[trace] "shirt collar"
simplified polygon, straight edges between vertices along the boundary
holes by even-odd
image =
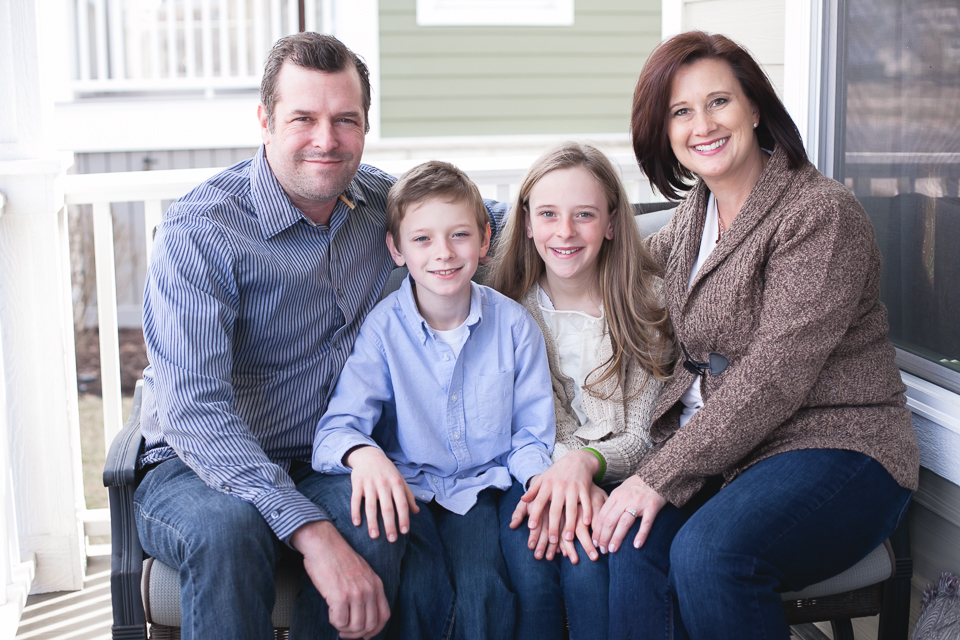
[[[412,326],[420,330],[419,336],[421,344],[425,344],[428,337],[434,337],[434,329],[429,326],[418,310],[412,287],[413,281],[409,274],[401,284],[398,294],[401,309],[405,317]],[[479,285],[471,281],[471,295],[470,308],[465,323],[472,333],[474,326],[479,324],[482,319],[482,291]]]
[[[255,211],[265,238],[271,238],[302,220],[312,224],[297,207],[293,205],[270,167],[265,154],[265,148],[262,144],[253,160],[250,179],[251,183],[251,195]],[[355,209],[358,204],[367,203],[356,175],[335,204],[334,214],[331,218],[331,225],[338,209],[343,208],[346,214]]]

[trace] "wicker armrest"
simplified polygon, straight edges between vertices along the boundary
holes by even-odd
[[[142,386],[142,381],[137,383],[132,410],[126,424],[111,444],[107,457],[103,474],[104,485],[108,488],[111,523],[112,548],[111,557],[111,592],[114,621],[113,640],[142,640],[146,638],[146,624],[140,589],[143,555],[136,527],[133,510],[133,497],[136,487],[136,461],[143,448],[143,440],[140,430],[140,409]]]

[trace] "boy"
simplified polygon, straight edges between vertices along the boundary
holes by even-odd
[[[313,467],[322,473],[352,473],[352,524],[360,527],[362,502],[371,538],[378,538],[377,507],[379,503],[387,539],[393,541],[409,531],[402,582],[390,627],[404,637],[446,637],[454,618],[456,638],[512,638],[515,609],[500,548],[497,509],[498,498],[516,480],[523,484],[548,468],[555,435],[552,391],[542,334],[524,308],[489,288],[470,282],[491,241],[488,215],[476,186],[456,166],[430,161],[410,170],[391,188],[387,204],[387,244],[396,264],[408,266],[410,277],[367,316],[314,440]]]

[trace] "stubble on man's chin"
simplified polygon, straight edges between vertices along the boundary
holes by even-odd
[[[294,174],[294,182],[291,186],[300,198],[319,203],[333,200],[340,196],[355,177],[357,169],[345,170],[349,166],[353,166],[353,156],[333,156],[344,163],[337,166],[343,168],[344,172],[330,170],[323,173],[321,179],[310,172],[299,170]],[[305,156],[299,156],[295,159],[298,169],[304,166],[302,162]]]

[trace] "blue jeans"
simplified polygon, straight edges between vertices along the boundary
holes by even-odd
[[[607,638],[609,576],[606,555],[601,555],[597,561],[591,561],[578,541],[576,545],[579,561],[575,566],[558,552],[553,561],[537,559],[527,545],[529,530],[525,522],[515,530],[509,528],[512,513],[525,491],[517,481],[500,501],[500,540],[513,590],[518,600],[516,640],[540,639],[553,640],[563,638],[565,613],[569,629],[569,639]]]
[[[458,640],[509,640],[513,638],[516,604],[509,587],[509,579],[500,547],[498,504],[503,491],[488,488],[480,493],[476,504],[464,515],[457,515],[432,501],[428,504],[418,500],[419,514],[410,513],[411,523],[395,614],[391,620],[388,637],[411,640],[451,638]]]
[[[259,511],[247,502],[209,488],[177,457],[149,470],[135,493],[134,508],[142,548],[149,554],[179,570],[181,588],[182,636],[186,640],[228,640],[273,638],[271,615],[275,599],[274,569],[283,554],[291,554],[301,568],[299,556],[280,541],[266,523]],[[403,536],[396,543],[369,539],[366,526],[353,527],[350,517],[350,475],[328,476],[314,472],[308,465],[299,464],[290,473],[299,491],[325,510],[340,533],[381,578],[388,603],[394,603],[405,542]],[[292,639],[338,638],[338,633],[328,622],[326,604],[304,571],[301,590],[295,602],[290,635]]]
[[[720,491],[708,486],[681,509],[668,504],[657,517],[645,545],[637,551],[632,544],[639,525],[635,523],[620,549],[610,556],[610,638],[725,640],[787,640],[789,632],[782,609],[781,591],[798,590],[837,574],[860,560],[892,533],[906,511],[912,492],[899,486],[881,465],[862,453],[839,450],[804,450],[778,454],[753,466]]]

